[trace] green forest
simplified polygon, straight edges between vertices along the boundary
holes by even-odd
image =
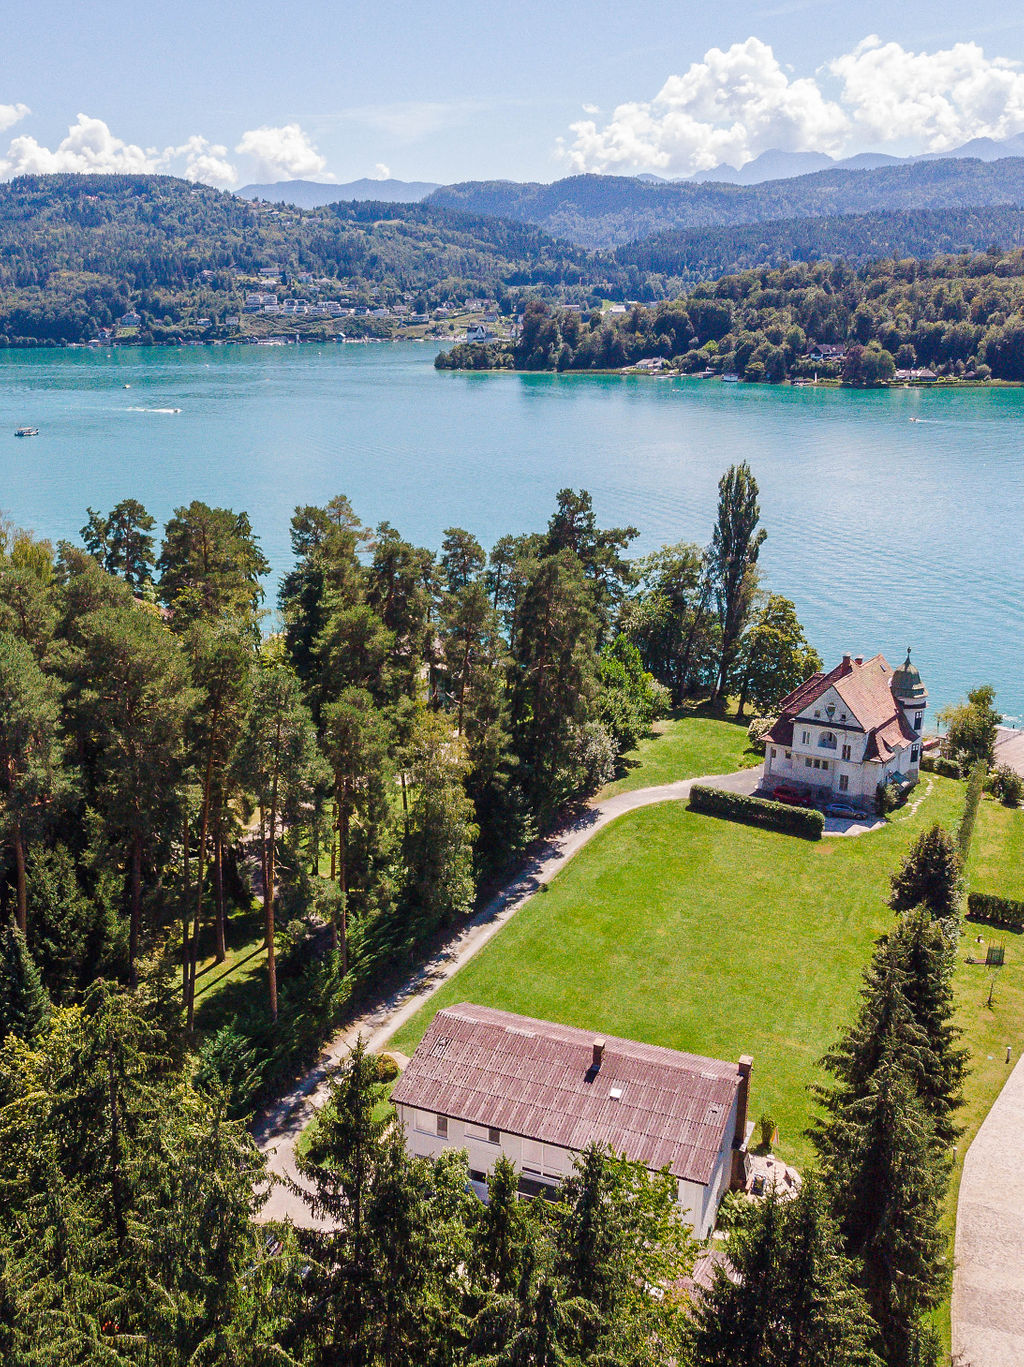
[[[556,296],[569,285],[620,293],[626,269],[527,225],[412,204],[339,203],[312,210],[256,203],[172,177],[57,175],[25,178],[0,186],[0,344],[84,342],[133,307],[143,316],[144,341],[174,340],[189,321],[203,316],[218,322],[241,308],[246,290],[257,288],[260,268],[278,264],[287,276],[305,272],[330,279],[356,302],[387,302],[422,291],[429,303],[529,288]]]
[[[1024,251],[982,253],[938,257],[928,261],[887,259],[856,269],[845,262],[794,263],[780,268],[764,267],[696,285],[683,297],[648,308],[638,303],[622,314],[568,312],[537,301],[529,303],[514,343],[459,344],[435,358],[438,369],[597,370],[619,369],[656,357],[683,373],[735,373],[745,380],[774,382],[818,376],[866,386],[891,380],[896,371],[929,368],[938,377],[1024,381]],[[821,354],[820,347],[841,348],[841,354]]]
[[[594,309],[607,301],[672,299],[696,284],[750,269],[836,258],[857,266],[879,259],[1020,247],[1022,218],[1011,167],[999,180],[986,168],[962,180],[941,169],[931,200],[914,177],[896,178],[884,193],[844,171],[814,188],[787,181],[760,186],[652,186],[613,177],[584,177],[536,189],[536,206],[520,186],[485,195],[439,191],[423,204],[337,203],[314,209],[247,200],[170,177],[59,175],[22,178],[0,186],[0,347],[83,344],[133,309],[141,321],[119,342],[166,343],[236,336],[247,292],[261,288],[260,270],[278,267],[286,290],[306,303],[326,299],[353,306],[407,305],[419,311],[474,297],[490,298],[508,316],[533,299]],[[612,213],[623,229],[592,246],[575,245],[573,222],[542,208],[571,193],[581,215]],[[345,318],[346,330],[390,335],[393,324]],[[646,216],[632,205],[635,197],[657,209]],[[691,206],[682,217],[662,210],[676,204]],[[529,220],[535,208],[543,227]]]
[[[591,174],[573,176],[548,184],[505,181],[469,182],[442,187],[429,196],[426,204],[536,224],[547,232],[591,248],[609,248],[673,230],[715,230],[722,227],[791,219],[873,214],[897,210],[926,211],[1024,204],[1024,159],[1009,157],[988,163],[971,158],[910,162],[868,170],[833,169],[747,186],[716,182],[655,182],[633,177]]]

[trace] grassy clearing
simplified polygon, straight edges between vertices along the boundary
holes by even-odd
[[[227,958],[219,965],[215,962],[212,928],[207,928],[201,949],[206,949],[197,966],[196,993],[196,1017],[198,1030],[203,1033],[215,1030],[229,1017],[239,1011],[243,1003],[265,991],[266,950],[264,945],[262,910],[254,905],[252,909],[235,909],[229,916],[226,930]]]
[[[967,869],[968,880],[972,891],[982,892],[1024,901],[1024,810],[1005,807],[990,796],[984,796],[979,807]]]
[[[607,827],[398,1033],[391,1046],[410,1055],[438,1007],[465,1000],[725,1059],[754,1054],[752,1116],[769,1111],[780,1127],[780,1153],[798,1165],[807,1163],[811,1150],[803,1133],[812,1114],[808,1087],[819,1075],[817,1061],[855,1010],[860,976],[874,939],[892,920],[885,902],[889,873],[914,836],[935,821],[954,826],[962,806],[962,784],[935,777],[916,810],[900,812],[887,828],[863,837],[810,842],[690,813],[673,801],[630,813]]]
[[[623,757],[622,763],[625,773],[600,791],[599,797],[604,798],[622,792],[694,777],[727,773],[760,763],[762,757],[747,747],[747,722],[737,722],[734,715],[723,715],[699,709],[683,711],[655,723],[650,736],[641,740],[638,746]]]

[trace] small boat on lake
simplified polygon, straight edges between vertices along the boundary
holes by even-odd
[[[39,428],[32,426],[25,426],[16,429],[14,435],[17,437],[29,437],[39,435]]]

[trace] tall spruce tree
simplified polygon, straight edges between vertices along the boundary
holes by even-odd
[[[890,906],[899,913],[922,905],[937,919],[953,918],[959,914],[963,894],[962,867],[955,839],[943,826],[936,824],[919,835],[897,870],[891,877]]]
[[[0,928],[0,1042],[9,1035],[31,1042],[42,1032],[49,1018],[50,1006],[47,994],[22,932],[15,924],[9,922]]]

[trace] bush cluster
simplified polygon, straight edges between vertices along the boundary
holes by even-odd
[[[824,816],[820,811],[791,806],[776,801],[738,794],[698,784],[691,787],[689,809],[700,813],[723,817],[783,833],[796,835],[809,839],[820,839],[824,830]]]
[[[968,917],[974,920],[984,921],[1018,930],[1024,930],[1024,902],[984,893],[971,892],[968,897]]]

